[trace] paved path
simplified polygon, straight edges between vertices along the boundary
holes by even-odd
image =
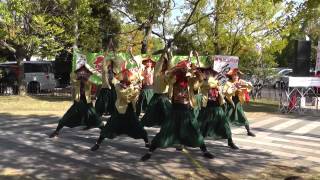
[[[257,119],[251,117],[251,126],[257,137],[247,137],[244,128],[233,128],[233,136],[235,143],[242,149],[234,151],[226,147],[226,141],[220,141],[206,140],[209,150],[217,156],[212,160],[204,159],[198,149],[188,149],[183,152],[177,152],[172,148],[157,150],[148,162],[139,162],[140,157],[147,151],[142,140],[135,140],[122,136],[112,140],[106,140],[97,152],[90,152],[89,148],[93,145],[99,134],[99,129],[84,131],[79,128],[70,129],[66,127],[61,133],[60,138],[51,139],[47,138],[57,124],[58,117],[52,116],[13,116],[6,114],[0,114],[0,175],[11,174],[25,175],[31,179],[76,179],[107,178],[114,177],[118,179],[167,178],[214,178],[227,179],[237,174],[242,177],[247,177],[264,169],[268,164],[273,163],[292,166],[311,167],[320,172],[320,117],[268,116]],[[159,129],[155,128],[147,128],[150,140]]]

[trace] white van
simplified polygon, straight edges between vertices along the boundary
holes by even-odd
[[[27,90],[28,92],[33,93],[38,93],[41,91],[53,91],[56,86],[56,81],[54,77],[54,71],[52,66],[52,62],[48,61],[24,61],[22,62],[24,69],[24,83],[26,84]],[[5,66],[11,67],[14,72],[15,70],[15,74],[18,76],[19,72],[17,71],[18,67],[16,62],[6,62],[8,63],[4,63],[0,64],[0,65]]]

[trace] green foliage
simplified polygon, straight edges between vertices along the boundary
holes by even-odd
[[[295,52],[294,44],[296,40],[305,40],[306,35],[309,37],[312,43],[311,60],[311,67],[314,67],[315,64],[317,43],[320,39],[320,24],[319,20],[320,14],[320,3],[316,0],[307,0],[300,6],[296,10],[298,13],[296,15],[288,25],[287,28],[287,33],[281,35],[282,39],[286,40],[288,42],[287,45],[282,52],[277,54],[277,61],[280,66],[292,66],[294,58]]]
[[[220,54],[225,55],[235,55],[240,57],[240,67],[249,73],[257,73],[266,68],[277,66],[276,59],[276,55],[281,53],[288,43],[287,39],[281,37],[287,35],[290,31],[288,24],[295,15],[290,14],[293,10],[294,6],[290,2],[266,0],[267,1],[255,1],[239,0],[221,1],[215,0],[215,15],[203,19],[195,25],[189,31],[185,32],[176,44],[180,52],[186,53],[191,49],[195,49],[202,53],[217,54],[216,50],[217,44]],[[200,8],[200,11],[195,18],[203,16],[206,12]],[[261,43],[261,52],[258,52],[256,45]]]
[[[210,54],[235,55],[240,57],[240,68],[250,73],[257,73],[274,66],[288,66],[293,58],[294,50],[294,40],[304,38],[306,34],[311,38],[313,47],[312,54],[313,63],[315,58],[315,47],[319,39],[320,29],[319,15],[320,11],[318,0],[307,0],[300,5],[294,1],[274,0],[257,1],[247,0],[230,0],[226,1],[218,0],[211,1],[205,0],[188,0],[178,7],[178,0],[123,0],[119,1],[105,0],[8,0],[0,2],[0,38],[17,50],[16,54],[20,58],[26,58],[35,55],[46,57],[56,56],[62,50],[70,50],[75,43],[83,52],[97,52],[107,48],[107,42],[112,38],[116,47],[120,51],[127,51],[129,46],[133,46],[133,53],[139,55],[142,41],[147,41],[149,54],[164,47],[164,42],[171,38],[176,38],[173,44],[177,47],[175,54],[186,55],[192,50],[196,50],[201,54]],[[181,9],[181,15],[176,19],[171,18],[175,9]],[[256,48],[256,44],[261,44],[262,49],[259,53]],[[157,36],[152,35],[152,31],[159,32]],[[183,28],[182,34],[177,32]],[[1,46],[1,50],[6,49]]]

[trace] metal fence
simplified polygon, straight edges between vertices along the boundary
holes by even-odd
[[[279,111],[285,113],[289,113],[294,112],[299,114],[316,115],[320,115],[320,89],[316,87],[303,87],[301,88],[287,88],[284,93],[283,97],[280,100],[279,107]]]
[[[253,89],[250,93],[251,97],[253,100],[258,99],[266,99],[274,101],[280,101],[280,100],[284,94],[285,90],[284,89],[268,87],[266,86],[262,86],[264,87],[253,88]]]

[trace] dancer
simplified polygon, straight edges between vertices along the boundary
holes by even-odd
[[[154,73],[153,78],[154,76],[153,87],[154,95],[153,95],[147,108],[146,109],[145,113],[141,120],[142,125],[145,126],[150,127],[159,126],[164,122],[162,121],[167,120],[171,109],[171,103],[168,97],[169,91],[170,78],[169,77],[167,73],[171,66],[172,66],[171,62],[172,56],[170,52],[164,52],[161,56],[159,60],[156,64],[154,69]]]
[[[137,115],[139,118],[141,111],[145,112],[148,105],[149,105],[150,101],[154,94],[153,87],[153,83],[154,67],[156,63],[151,58],[147,58],[142,61],[143,66],[144,64],[144,68],[142,71],[142,78],[143,76],[142,85],[142,90],[141,90],[137,104]]]
[[[91,101],[91,90],[92,84],[89,80],[89,78],[93,73],[94,70],[91,70],[90,66],[85,63],[82,65],[71,74],[71,77],[74,90],[73,96],[74,102],[73,104],[59,121],[58,125],[56,129],[49,137],[52,138],[58,136],[61,129],[65,126],[71,128],[79,126],[86,126],[85,130],[94,127],[100,127],[104,126],[102,122],[96,113]]]
[[[100,145],[105,138],[112,139],[119,135],[124,134],[136,139],[143,139],[147,148],[149,145],[148,140],[147,133],[142,126],[136,115],[135,108],[135,104],[138,98],[139,92],[141,88],[136,85],[138,84],[136,76],[129,70],[125,69],[120,73],[118,77],[120,81],[119,83],[115,84],[115,88],[117,96],[115,112],[111,116],[110,121],[103,127],[99,137],[95,145],[91,149],[91,151],[95,151],[99,149]]]
[[[250,82],[247,82],[241,79],[240,79],[239,75],[243,74],[239,69],[235,68],[230,70],[227,74],[228,78],[229,76],[229,81],[225,84],[224,89],[223,91],[226,97],[227,102],[226,105],[226,111],[228,118],[233,125],[240,126],[245,126],[247,133],[248,136],[255,136],[255,134],[250,130],[249,123],[245,115],[242,105],[245,100],[244,91],[244,90],[248,92],[252,89],[252,86]]]
[[[207,137],[211,137],[217,139],[228,139],[228,146],[233,149],[239,149],[234,143],[232,139],[232,135],[228,120],[224,110],[222,106],[224,103],[224,98],[222,93],[222,88],[219,84],[218,80],[216,78],[217,72],[210,67],[205,67],[200,69],[204,75],[204,80],[201,86],[202,101],[201,105],[202,105],[198,118],[198,120],[202,135],[206,138]]]
[[[111,114],[113,113],[115,108],[116,94],[115,90],[114,85],[117,81],[115,77],[121,71],[126,68],[126,61],[118,57],[113,57],[110,59],[105,59],[103,60],[102,71],[102,85],[96,100],[95,107],[96,111],[99,116],[101,116],[104,114]],[[108,54],[107,51],[104,56],[106,58]]]
[[[193,92],[195,83],[201,80],[201,76],[197,73],[190,72],[190,65],[189,61],[185,60],[177,64],[175,68],[168,72],[169,76],[172,80],[173,93],[172,100],[172,108],[169,119],[165,120],[161,126],[160,132],[158,133],[152,141],[149,150],[140,160],[145,161],[151,157],[151,153],[158,147],[168,147],[176,145],[181,145],[193,147],[200,147],[203,153],[204,157],[212,159],[214,156],[208,152],[202,135],[196,119],[194,119],[193,112],[193,107],[197,104]]]

